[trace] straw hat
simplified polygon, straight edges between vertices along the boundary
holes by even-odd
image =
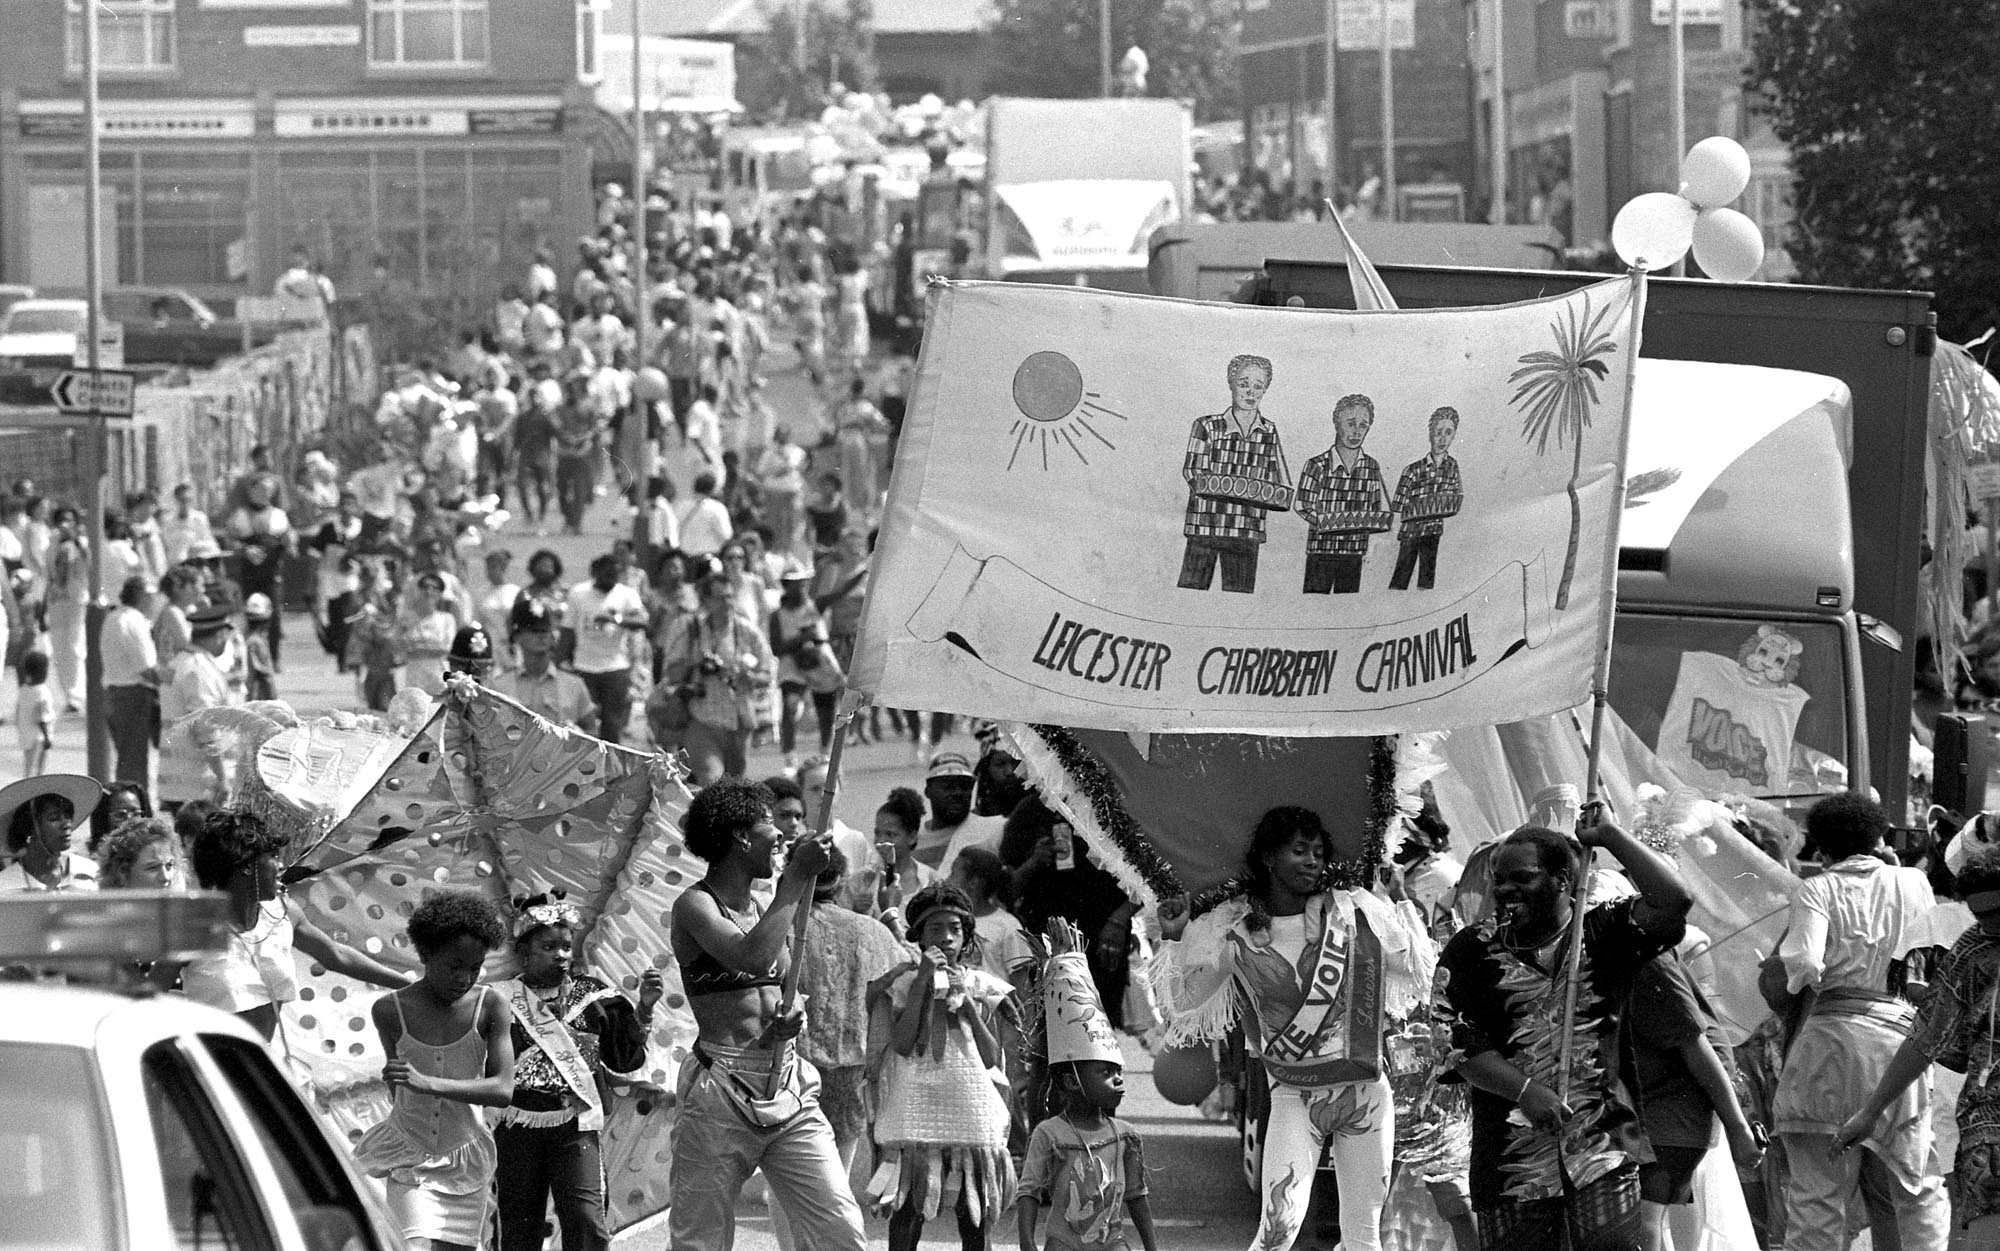
[[[72,832],[84,824],[102,797],[104,789],[98,781],[88,776],[67,774],[50,774],[19,780],[0,789],[0,837],[10,830],[17,811],[43,795],[57,795],[69,800],[73,811]]]

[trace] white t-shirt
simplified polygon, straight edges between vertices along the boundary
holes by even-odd
[[[975,929],[980,945],[980,967],[999,978],[1011,981],[1014,968],[1025,961],[1032,961],[1035,953],[1021,922],[1005,908],[998,908],[994,912],[975,918]]]
[[[944,829],[935,828],[927,821],[919,833],[915,856],[922,862],[930,865],[943,874],[948,874],[959,852],[970,847],[978,847],[997,852],[1004,832],[1004,817],[969,815],[961,825]]]
[[[734,531],[727,508],[713,496],[696,496],[680,516],[680,550],[690,555],[714,555],[733,537]]]
[[[1789,786],[1790,760],[1797,723],[1810,695],[1797,685],[1773,686],[1751,677],[1733,657],[1693,651],[1682,656],[1679,674],[1660,728],[1657,754],[1684,784],[1707,790],[1743,793],[1774,793]]]
[[[573,587],[569,594],[570,620],[576,631],[576,649],[573,667],[580,673],[605,673],[629,668],[631,661],[623,642],[627,623],[644,623],[647,618],[646,607],[635,589],[622,583],[616,583],[609,592],[599,591],[593,582],[582,582]],[[599,621],[609,616],[611,621]]]

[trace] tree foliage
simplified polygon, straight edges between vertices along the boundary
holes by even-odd
[[[1796,183],[1796,218],[1788,245],[1805,281],[1864,287],[1927,289],[1936,294],[1941,333],[1959,342],[2000,321],[2000,50],[2000,0],[1750,0],[1753,53],[1750,82],[1765,95],[1776,133],[1790,148]]]
[[[1109,0],[1113,68],[1131,46],[1143,49],[1150,62],[1146,95],[1189,100],[1199,120],[1237,115],[1240,105],[1237,52],[1238,0]],[[1001,94],[1062,98],[1097,96],[1100,90],[1100,4],[1093,0],[993,0],[994,19],[989,29],[995,57],[994,91]]]
[[[829,85],[837,82],[848,90],[874,91],[880,77],[874,51],[872,0],[768,0],[764,0],[766,35],[744,49],[750,53],[747,78],[754,84],[744,100],[752,112],[793,118],[817,117],[828,100]],[[798,57],[801,25],[804,33],[804,65]]]

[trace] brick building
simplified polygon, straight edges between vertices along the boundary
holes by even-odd
[[[375,264],[418,291],[482,292],[521,271],[537,246],[566,247],[594,221],[590,177],[593,144],[629,142],[591,103],[605,0],[95,0],[100,10],[105,281],[183,286],[208,297],[267,291],[297,245],[316,255],[345,296],[376,285]],[[80,3],[7,1],[7,39],[0,43],[0,279],[62,289],[83,283]]]
[[[1244,0],[1240,48],[1248,164],[1271,178],[1280,189],[1289,181],[1304,193],[1314,182],[1351,191],[1383,166],[1379,0]],[[1391,0],[1391,25],[1396,171],[1400,184],[1469,184],[1474,164],[1464,0]],[[1335,172],[1329,179],[1326,109],[1327,16],[1334,11],[1340,47],[1334,67],[1333,114]]]
[[[1567,205],[1568,219],[1553,222],[1579,244],[1606,239],[1618,208],[1636,194],[1674,189],[1675,145],[1671,129],[1670,0],[1467,0],[1479,151],[1476,178],[1479,199],[1489,196],[1493,179],[1492,145],[1495,77],[1506,86],[1508,221],[1534,223]],[[1790,175],[1785,151],[1745,101],[1740,82],[1747,57],[1741,0],[1682,0],[1687,142],[1719,134],[1743,141],[1753,160],[1752,184],[1737,206],[1763,227],[1769,255],[1762,277],[1781,278],[1790,272],[1780,244],[1790,213]],[[1495,29],[1505,53],[1504,74],[1495,75]]]

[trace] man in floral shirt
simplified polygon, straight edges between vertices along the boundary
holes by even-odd
[[[1239,354],[1226,367],[1232,403],[1226,411],[1194,420],[1182,469],[1190,491],[1184,521],[1185,553],[1177,585],[1200,592],[1210,588],[1219,561],[1222,591],[1253,594],[1267,511],[1288,509],[1292,490],[1276,426],[1259,411],[1260,400],[1272,380],[1272,368],[1268,358]]]
[[[1501,842],[1493,860],[1495,916],[1458,932],[1441,955],[1435,1004],[1449,1034],[1445,1064],[1472,1089],[1473,1126],[1470,1183],[1483,1251],[1529,1251],[1566,1245],[1574,1251],[1638,1251],[1642,1244],[1638,1166],[1653,1159],[1621,1072],[1619,1034],[1624,1006],[1639,968],[1680,941],[1691,900],[1672,862],[1615,825],[1601,824],[1580,832],[1584,847],[1549,829],[1525,826]],[[1565,1021],[1572,882],[1594,847],[1608,849],[1641,894],[1590,908],[1583,917],[1574,1023]],[[1573,1039],[1565,1055],[1565,1025]]]
[[[1337,401],[1333,416],[1336,438],[1332,447],[1307,462],[1298,484],[1298,511],[1310,526],[1303,589],[1306,594],[1351,593],[1359,590],[1361,573],[1371,535],[1389,529],[1388,495],[1378,462],[1361,449],[1375,417],[1373,401],[1364,394],[1350,394]]]
[[[1462,506],[1463,491],[1458,463],[1448,452],[1460,424],[1457,410],[1447,406],[1436,409],[1429,419],[1430,453],[1406,466],[1400,477],[1392,508],[1402,517],[1398,558],[1390,584],[1392,590],[1408,590],[1413,572],[1419,589],[1434,588],[1437,553],[1446,518],[1456,515]]]

